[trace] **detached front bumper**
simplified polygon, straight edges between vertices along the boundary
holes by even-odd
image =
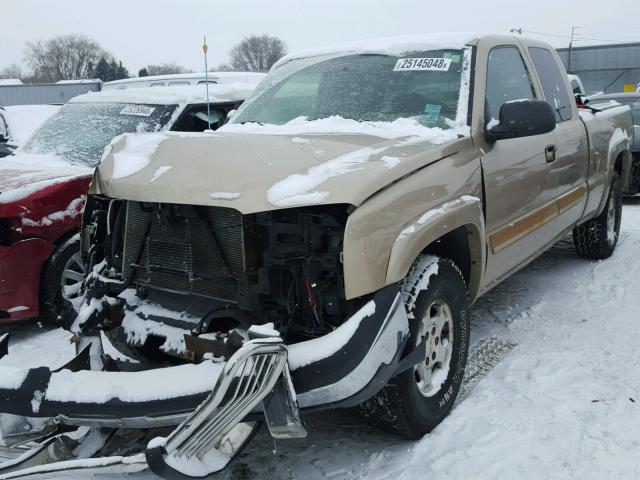
[[[89,371],[90,355],[88,346],[71,362],[57,370],[41,367],[27,370],[0,366],[0,412],[22,416],[56,418],[71,425],[114,426],[144,428],[177,424],[196,408],[211,392],[221,374],[224,364],[205,361],[199,364],[190,364],[132,372]],[[402,359],[408,335],[408,321],[398,286],[390,286],[376,293],[371,301],[333,332],[322,337],[288,346],[288,365],[299,406],[303,408],[324,408],[355,405],[372,397],[402,368],[406,368]]]
[[[39,302],[40,278],[43,265],[51,255],[55,249],[54,245],[42,239],[33,238],[16,242],[10,246],[0,246],[0,324],[4,321],[36,317],[39,311]]]

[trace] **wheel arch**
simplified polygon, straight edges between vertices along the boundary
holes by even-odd
[[[485,229],[480,200],[451,208],[448,214],[432,216],[431,220],[420,224],[420,218],[400,234],[396,240],[392,249],[387,270],[386,283],[390,284],[401,280],[406,276],[415,260],[422,254],[430,254],[451,260],[459,267],[466,282],[471,302],[479,296],[486,259],[486,251],[484,247],[484,236]],[[447,211],[446,205],[444,206],[440,211]]]
[[[618,152],[613,161],[614,169],[619,175],[621,180],[621,184],[624,191],[628,189],[629,183],[631,176],[632,163],[633,161],[631,151],[627,148],[622,149],[624,150]]]

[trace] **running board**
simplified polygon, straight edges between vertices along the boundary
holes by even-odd
[[[206,400],[179,426],[166,439],[158,438],[151,441],[146,452],[147,461],[151,470],[164,478],[202,478],[224,469],[232,458],[246,443],[254,433],[257,425],[246,423],[240,423],[253,409],[269,395],[283,375],[287,362],[287,349],[280,338],[250,340],[246,343],[227,362],[215,388]],[[289,404],[296,404],[293,400]]]

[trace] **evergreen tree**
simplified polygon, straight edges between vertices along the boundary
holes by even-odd
[[[95,77],[98,78],[104,82],[109,81],[110,73],[110,67],[107,61],[103,55],[96,65],[94,71]]]
[[[109,64],[109,80],[106,81],[110,81],[118,79],[117,78],[118,65],[116,62],[115,58],[112,58]]]
[[[145,77],[149,76],[148,72],[146,68],[141,68],[138,73],[138,76],[141,77]]]
[[[115,79],[122,79],[129,78],[129,74],[128,70],[124,67],[122,62],[121,60],[118,64],[116,71]]]

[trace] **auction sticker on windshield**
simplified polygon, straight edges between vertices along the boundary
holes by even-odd
[[[397,61],[393,70],[396,71],[448,71],[451,64],[451,59],[441,58],[402,58]]]
[[[145,106],[141,105],[127,105],[120,111],[120,115],[128,115],[148,117],[155,111],[154,107]]]

